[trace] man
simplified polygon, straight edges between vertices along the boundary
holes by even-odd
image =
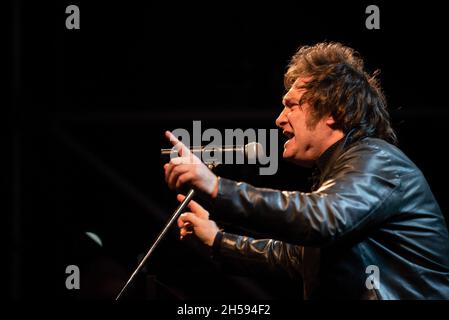
[[[212,212],[216,219],[237,224],[249,230],[270,235],[272,239],[258,240],[247,237],[221,232],[202,207],[193,200],[189,207],[191,211],[182,215],[178,222],[182,237],[188,234],[187,223],[193,227],[193,232],[206,244],[215,248],[218,256],[236,259],[252,259],[264,261],[270,265],[301,273],[304,281],[304,296],[308,299],[449,299],[449,237],[442,213],[421,171],[395,146],[396,136],[391,127],[384,97],[375,76],[370,76],[364,71],[363,62],[352,49],[337,43],[321,43],[313,46],[300,48],[291,61],[285,76],[286,93],[283,99],[284,108],[276,122],[288,139],[284,146],[283,157],[302,166],[316,166],[320,173],[311,193],[263,189],[217,177],[168,131],[167,136],[180,150],[180,155],[164,166],[166,179],[170,188],[180,190],[184,185],[193,187],[212,200],[216,209]]]

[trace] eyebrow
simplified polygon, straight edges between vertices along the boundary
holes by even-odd
[[[282,99],[282,103],[284,106],[289,107],[288,105],[295,102],[295,100],[296,100],[298,99],[286,98],[285,99],[285,94]],[[296,102],[299,104],[300,99]]]
[[[297,83],[295,85],[294,83],[292,87],[295,89],[300,90],[306,90],[305,86],[306,84],[304,83],[300,85]]]

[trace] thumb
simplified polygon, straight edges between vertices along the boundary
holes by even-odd
[[[194,227],[198,225],[201,221],[201,219],[197,217],[194,213],[188,212],[181,214],[178,220],[178,226],[184,226],[186,222],[187,223],[190,223]]]

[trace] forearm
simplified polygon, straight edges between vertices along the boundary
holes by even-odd
[[[293,278],[302,275],[302,247],[270,239],[254,239],[249,237],[222,232],[217,235],[213,247],[214,257],[229,265],[238,266],[240,270],[245,269],[250,272],[256,270],[260,271],[264,269],[271,272],[275,271],[281,273],[286,273]]]
[[[256,233],[268,234],[270,238],[278,239],[295,245],[320,247],[325,246],[345,237],[356,234],[371,223],[379,223],[386,218],[394,209],[389,207],[389,201],[399,195],[394,193],[398,185],[387,179],[374,175],[363,175],[353,174],[340,179],[340,181],[330,180],[317,192],[310,193],[281,191],[254,187],[245,183],[241,183],[221,178],[219,183],[217,196],[214,200],[215,207],[213,219],[232,223]],[[377,188],[371,186],[376,184]]]
[[[255,233],[267,233],[274,238],[297,244],[297,240],[303,238],[302,233],[307,231],[302,228],[306,225],[297,220],[301,218],[299,205],[300,201],[301,193],[297,192],[284,192],[276,190],[261,188],[256,188],[248,184],[220,178],[218,186],[218,191],[217,196],[214,200],[214,210],[212,210],[213,219],[232,223],[245,229]]]

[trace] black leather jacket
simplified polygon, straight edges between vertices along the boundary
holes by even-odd
[[[449,299],[449,238],[447,228],[439,207],[421,171],[397,148],[380,139],[366,138],[345,147],[342,142],[321,165],[320,181],[316,190],[310,193],[284,191],[256,188],[250,185],[220,178],[218,195],[215,201],[216,211],[212,213],[214,219],[235,223],[249,230],[270,235],[273,239],[256,239],[223,232],[217,238],[219,258],[246,261],[258,261],[266,263],[271,267],[284,269],[293,275],[299,274],[303,276],[304,286],[304,298],[309,299]],[[377,286],[368,279],[376,266],[379,272]]]

